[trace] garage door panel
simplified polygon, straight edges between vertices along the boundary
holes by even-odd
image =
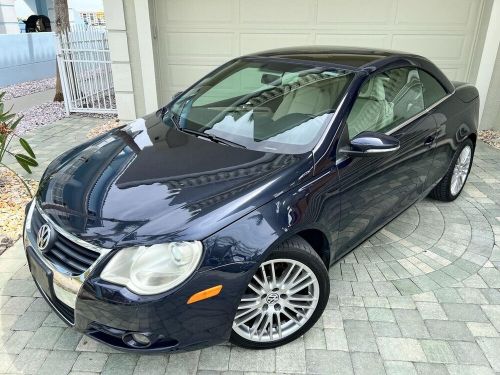
[[[441,69],[446,76],[451,80],[463,80],[464,78],[464,73],[458,68],[450,68],[442,67],[440,66]],[[441,64],[437,64],[438,66]]]
[[[475,12],[471,10],[474,0],[421,0],[417,1],[411,0],[399,0],[396,19],[398,24],[415,25],[431,25],[443,27],[455,26],[464,27],[469,23],[470,17],[475,16]]]
[[[175,92],[184,89],[217,66],[237,56],[263,50],[283,47],[315,44],[326,45],[355,46],[373,48],[388,48],[421,54],[432,60],[452,79],[462,80],[467,79],[478,28],[478,24],[485,0],[351,0],[174,0],[155,0],[158,37],[157,51],[161,96],[168,98]]]
[[[272,33],[266,34],[262,33],[248,33],[240,35],[240,54],[246,54],[268,49],[301,45],[306,45],[312,43],[310,34],[278,34]]]
[[[318,0],[317,22],[321,24],[337,24],[341,23],[366,24],[385,24],[392,21],[393,13],[393,0],[352,0],[348,1],[342,0]]]
[[[172,85],[178,87],[183,87],[185,88],[201,78],[205,75],[217,68],[218,65],[169,65],[170,74],[171,80]]]
[[[363,47],[372,48],[389,48],[391,43],[391,39],[389,35],[379,34],[381,35],[375,35],[361,34],[357,35],[343,34],[316,34],[316,44],[321,45],[328,45],[351,46]]]
[[[166,39],[167,53],[171,58],[180,57],[191,57],[220,56],[229,57],[234,54],[234,48],[233,43],[234,37],[234,33],[217,33],[213,32],[207,33],[175,33],[168,33]]]
[[[167,71],[166,77],[166,81],[161,83],[161,87],[167,87],[166,94],[162,99],[164,101],[171,97],[174,94],[179,91],[184,90],[207,74],[216,69],[218,65],[176,65],[172,64],[165,67]]]
[[[235,7],[234,0],[205,0],[201,1],[197,0],[157,0],[161,2],[157,12],[158,23],[160,24],[168,22],[170,25],[175,24],[181,24],[192,23],[199,24],[200,22],[212,24],[216,23],[229,24],[234,21]]]
[[[240,22],[244,24],[278,24],[282,25],[297,24],[307,24],[311,23],[313,16],[313,8],[310,1],[298,0],[288,0],[285,7],[282,0],[255,0],[249,1],[245,0],[240,2]]]
[[[423,55],[431,59],[443,59],[456,60],[461,58],[463,52],[464,36],[460,35],[394,35],[392,46],[394,49],[407,51]]]

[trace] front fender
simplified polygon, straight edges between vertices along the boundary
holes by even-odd
[[[334,249],[340,221],[340,204],[338,184],[338,177],[336,169],[332,169],[283,195],[256,209],[242,218],[204,240],[204,247],[206,251],[204,265],[210,268],[220,267],[226,264],[234,264],[241,263],[254,264],[243,276],[247,282],[241,284],[240,295],[244,293],[245,288],[259,266],[268,256],[274,246],[304,230],[314,229],[324,233],[328,241],[328,249]],[[236,300],[232,310],[234,314],[240,300]],[[335,254],[330,254],[332,260]]]

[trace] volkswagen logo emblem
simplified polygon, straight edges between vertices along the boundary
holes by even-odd
[[[266,303],[270,305],[273,305],[279,301],[279,294],[274,292],[272,292],[268,294],[266,299]]]
[[[47,224],[43,224],[38,231],[37,240],[37,245],[40,251],[44,251],[46,249],[50,242],[51,236],[51,229],[49,225]]]

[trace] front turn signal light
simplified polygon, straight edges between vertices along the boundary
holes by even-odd
[[[202,300],[217,296],[221,291],[223,286],[222,285],[218,285],[201,291],[194,294],[188,299],[187,304],[191,304]]]

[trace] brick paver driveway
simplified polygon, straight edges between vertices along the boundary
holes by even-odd
[[[330,269],[331,297],[326,311],[315,327],[302,338],[277,350],[257,351],[244,350],[227,344],[183,354],[144,356],[120,353],[101,345],[74,332],[63,324],[40,297],[29,275],[21,244],[17,244],[0,257],[0,372],[13,372],[61,374],[72,373],[160,374],[203,373],[207,374],[252,372],[362,374],[492,374],[500,370],[500,152],[479,144],[472,173],[461,197],[452,203],[442,203],[427,199],[415,205]],[[70,130],[56,136],[61,145],[66,137],[75,137]]]

